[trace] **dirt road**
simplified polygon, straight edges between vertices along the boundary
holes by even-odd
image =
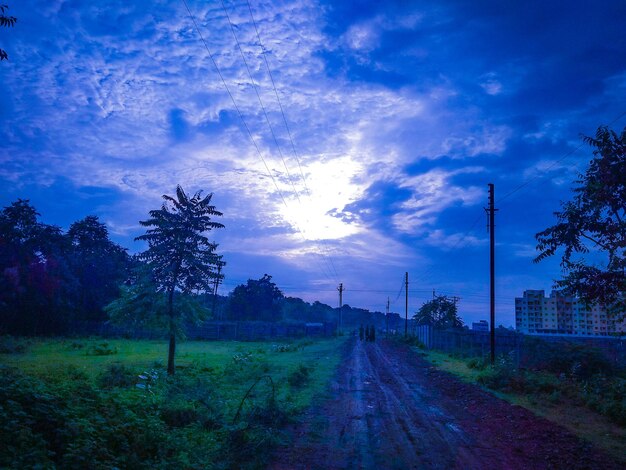
[[[616,469],[622,466],[561,428],[520,407],[511,405],[470,384],[463,383],[447,373],[435,369],[427,362],[406,347],[388,342],[367,343],[352,338],[346,345],[344,360],[332,385],[331,398],[309,411],[300,424],[291,429],[295,442],[288,448],[279,449],[270,468],[277,469],[543,469],[549,468],[586,469]]]

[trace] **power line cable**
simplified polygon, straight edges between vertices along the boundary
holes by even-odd
[[[273,75],[270,68],[266,53],[266,49],[263,45],[254,15],[251,6],[250,1],[246,0],[251,18],[264,62],[274,91],[279,108],[288,136],[293,154],[296,160],[307,195],[312,201],[311,193],[308,186],[304,172],[302,168],[298,152],[283,108]],[[330,250],[326,241],[327,240],[320,240],[326,249],[331,266],[337,277],[337,272],[334,263],[330,254]]]
[[[264,116],[269,128],[271,134],[277,148],[279,155],[284,166],[289,180],[297,198],[300,202],[300,197],[292,178],[285,160],[277,138],[260,95],[257,84],[254,80],[240,43],[234,29],[234,26],[231,20],[223,0],[221,0],[221,5],[229,24],[231,32],[241,56],[253,88],[255,92]]]
[[[507,199],[514,194],[537,180],[543,178],[547,172],[566,159],[575,153],[585,145],[585,142],[582,142],[575,148],[571,150],[533,177],[514,188],[503,196],[497,201],[501,207],[503,201]],[[608,127],[612,126],[616,122],[623,117],[626,116],[626,111],[624,111],[611,121],[607,126]]]
[[[299,204],[301,205],[301,201],[299,193],[295,185],[274,130],[259,92],[259,88],[254,79],[242,48],[235,31],[234,26],[231,20],[223,0],[221,0],[221,5],[229,24],[231,32],[235,41],[245,66],[245,67],[258,100],[269,129],[274,141],[282,162],[284,166],[289,180],[294,191]],[[328,265],[331,275],[334,273],[337,283],[339,280],[336,270],[332,261],[327,255],[322,254],[322,257]],[[303,240],[306,241],[304,235],[300,229]]]
[[[252,133],[244,118],[242,113],[235,100],[233,95],[228,86],[206,41],[199,28],[194,16],[191,12],[186,0],[182,0],[184,4],[189,16],[193,23],[196,30],[225,88],[251,141],[264,165],[285,207],[289,208],[285,198],[276,181]],[[296,227],[301,236],[305,238],[297,224]],[[328,277],[326,273],[323,274]]]

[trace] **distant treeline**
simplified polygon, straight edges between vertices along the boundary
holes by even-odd
[[[40,215],[28,200],[19,199],[0,211],[0,334],[29,335],[58,335],[71,334],[75,324],[82,322],[104,322],[108,320],[104,307],[120,297],[122,286],[132,283],[141,262],[128,254],[127,250],[110,240],[107,228],[96,216],[88,216],[71,224],[66,232],[59,227],[42,223],[39,219]],[[308,303],[299,298],[285,297],[268,274],[238,286],[227,296],[214,296],[209,293],[197,294],[196,298],[211,318],[218,320],[241,321],[251,320],[258,321],[341,322],[343,329],[353,329],[368,323],[384,329],[388,323],[385,314],[344,305],[341,311],[320,302]],[[400,315],[390,314],[389,326],[393,329],[401,327]]]

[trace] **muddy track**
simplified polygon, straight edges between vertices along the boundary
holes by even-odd
[[[270,469],[535,469],[556,468],[579,469],[615,469],[624,467],[564,430],[518,406],[510,405],[475,386],[461,382],[449,374],[435,369],[427,362],[406,347],[386,342],[366,343],[351,338],[345,346],[344,359],[332,384],[329,397],[306,413],[301,422],[290,430],[294,442],[287,448],[278,449]]]

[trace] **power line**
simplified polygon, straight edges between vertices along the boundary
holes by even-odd
[[[252,10],[251,5],[249,0],[246,0],[247,2],[250,15],[256,34],[262,53],[263,58],[272,84],[279,107],[291,145],[294,156],[295,157],[300,171],[301,177],[308,195],[310,196],[310,192],[306,180],[304,173],[301,166],[299,157],[291,133],[277,89],[269,65],[269,63],[266,56],[265,49],[261,40],[257,25]]]
[[[193,23],[196,30],[227,92],[249,137],[255,148],[257,153],[264,165],[285,207],[289,208],[285,198],[276,181],[261,151],[244,118],[242,113],[235,100],[233,95],[230,90],[205,39],[200,30],[194,16],[191,12],[186,0],[182,0],[184,4],[189,16]],[[302,238],[306,240],[297,224],[295,225]],[[232,29],[232,25],[229,18],[229,22]]]
[[[286,200],[279,188],[273,175],[268,166],[266,161],[261,152],[259,147],[246,122],[241,111],[236,102],[208,46],[199,28],[195,19],[190,10],[186,0],[182,0],[198,34],[224,86],[244,126],[248,135],[265,167],[285,206],[287,206]]]
[[[240,43],[234,29],[234,26],[231,20],[223,0],[221,0],[221,5],[229,24],[231,32],[245,66],[247,72],[263,113],[265,119],[287,174],[289,180],[294,191],[299,204],[301,205],[301,201],[299,193],[295,185],[274,130],[268,115],[257,85],[252,75],[251,71]],[[331,258],[327,255],[323,255],[324,259],[329,265],[331,276],[333,272],[338,282],[338,275]],[[277,97],[276,88],[261,44],[262,53]],[[278,102],[284,119],[284,113],[278,97]],[[260,43],[260,38],[255,24],[255,28]],[[293,140],[291,140],[294,150]],[[291,136],[289,132],[290,140]]]
[[[281,159],[285,168],[288,177],[297,198],[300,202],[300,197],[292,178],[282,152],[272,125],[267,114],[267,112],[260,95],[257,84],[255,82],[237,36],[234,30],[234,27],[223,0],[221,2],[222,8],[225,14],[230,27],[231,32],[243,61],[252,85],[257,97],[264,116],[269,128],[271,134],[275,143]]]
[[[575,153],[585,145],[583,141],[575,148],[571,150],[533,177],[517,186],[500,198],[498,202],[500,203],[525,187],[529,185],[539,179],[543,178],[547,172],[566,159]],[[607,126],[608,128],[624,116],[626,116],[626,111],[624,111],[611,121]]]
[[[312,201],[311,193],[308,186],[304,172],[302,168],[298,152],[289,127],[286,117],[269,64],[267,57],[265,48],[263,45],[254,15],[251,6],[250,1],[246,0],[251,18],[264,62],[269,76],[284,124],[290,141],[293,154],[296,160],[307,195]],[[331,266],[336,276],[338,275],[335,267],[326,241],[322,239],[321,241],[326,249]]]

